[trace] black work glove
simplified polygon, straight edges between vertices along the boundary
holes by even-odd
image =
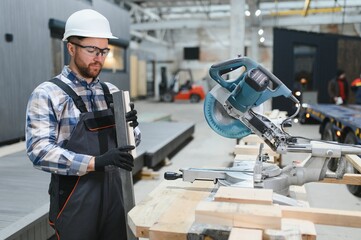
[[[133,156],[128,152],[132,150],[136,147],[131,145],[127,145],[125,146],[120,147],[112,149],[111,149],[102,155],[95,157],[95,161],[94,166],[96,171],[104,171],[105,166],[108,166],[113,165],[124,169],[128,171],[131,171],[134,165],[134,160]]]
[[[130,102],[132,103],[130,103],[131,111],[130,111],[125,114],[126,120],[128,122],[130,122],[130,126],[134,128],[138,126],[139,124],[137,120],[137,112],[134,108],[134,103]]]

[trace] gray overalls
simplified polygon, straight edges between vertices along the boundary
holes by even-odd
[[[120,174],[119,169],[111,166],[106,168],[104,172],[91,172],[82,176],[68,176],[52,174],[49,189],[50,201],[49,223],[55,229],[58,240],[118,240],[127,239],[126,234],[126,224],[123,203]],[[101,155],[109,149],[116,147],[116,137],[114,116],[110,106],[112,99],[107,85],[101,82],[108,109],[94,112],[88,112],[82,99],[66,84],[58,79],[49,80],[57,85],[71,97],[81,113],[77,124],[64,148],[77,153],[95,156]]]

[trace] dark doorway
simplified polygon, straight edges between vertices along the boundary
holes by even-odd
[[[299,90],[303,92],[299,98],[302,102],[319,103],[329,103],[329,98],[327,89],[328,81],[335,76],[337,69],[345,69],[347,81],[350,83],[361,74],[361,38],[341,35],[307,32],[276,28],[273,31],[274,36],[273,53],[273,73],[290,89],[295,93]],[[291,101],[284,101],[283,97],[273,98],[272,108],[286,111],[291,115],[296,109]],[[353,103],[354,97],[352,93],[348,102]]]
[[[274,28],[274,35],[273,64],[273,73],[290,89],[296,94],[297,91],[301,92],[301,96],[296,96],[302,101],[324,103],[328,102],[327,83],[333,77],[337,67],[337,39],[336,35],[314,33]],[[284,97],[273,98],[272,108],[287,111],[290,116],[296,109],[292,101],[284,101]]]

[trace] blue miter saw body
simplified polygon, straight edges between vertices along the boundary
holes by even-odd
[[[218,134],[227,138],[235,138],[240,139],[252,133],[252,130],[247,127],[242,120],[242,116],[252,108],[258,106],[271,98],[279,96],[293,97],[292,92],[275,76],[261,65],[246,57],[240,57],[212,65],[209,72],[211,78],[218,83],[207,95],[204,102],[204,112],[205,118],[210,127]],[[228,73],[242,67],[246,70],[236,79],[228,81],[221,76]]]

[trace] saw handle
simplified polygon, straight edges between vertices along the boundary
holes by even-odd
[[[216,64],[212,65],[209,71],[211,78],[221,85],[224,88],[231,92],[238,86],[241,86],[244,82],[248,72],[255,68],[261,70],[261,72],[267,76],[272,83],[272,89],[268,87],[263,93],[257,100],[254,104],[254,106],[257,106],[269,99],[274,97],[283,96],[287,98],[291,98],[296,104],[299,101],[292,95],[292,91],[279,79],[273,74],[261,65],[257,63],[251,59],[247,57],[240,57],[233,59],[229,60]],[[246,69],[244,73],[234,81],[226,81],[221,75],[231,72],[241,67],[245,67]]]
[[[167,180],[175,180],[179,178],[182,178],[183,176],[182,174],[174,172],[165,172],[164,174],[164,178]]]
[[[227,89],[231,92],[238,84],[244,77],[244,74],[249,70],[258,66],[258,64],[249,58],[245,57],[241,57],[229,60],[216,64],[212,65],[209,71],[210,77],[222,86],[222,87]],[[245,67],[246,71],[239,77],[235,80],[233,81],[227,81],[221,76],[223,75],[239,68],[241,67]]]

